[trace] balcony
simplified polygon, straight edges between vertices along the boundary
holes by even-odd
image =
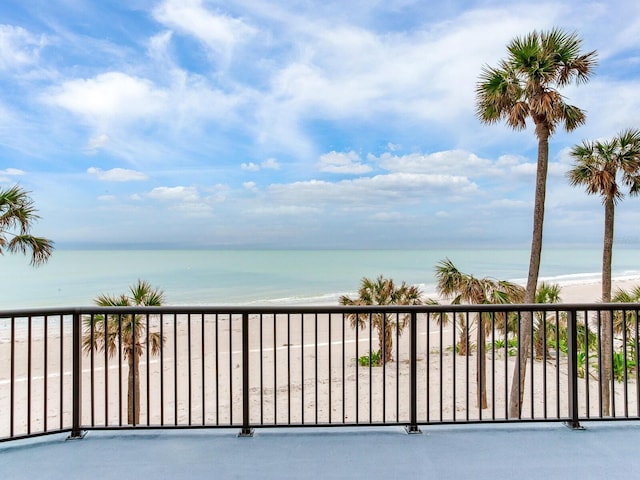
[[[38,309],[0,312],[0,454],[6,479],[53,466],[69,478],[91,465],[91,473],[129,477],[131,472],[175,472],[174,478],[188,471],[202,477],[213,471],[234,475],[297,476],[317,472],[327,476],[395,476],[437,471],[469,476],[472,472],[507,473],[545,472],[551,476],[582,468],[587,477],[617,459],[621,474],[628,473],[640,410],[638,379],[638,305],[556,305],[373,307],[294,307],[272,308],[199,307]],[[509,388],[523,348],[522,318],[531,318],[523,401],[516,416],[508,409]],[[608,396],[601,374],[609,355],[613,369]],[[607,349],[602,332],[609,327],[612,339]],[[588,432],[573,432],[562,424],[576,429],[588,424]],[[607,469],[607,478],[615,478],[615,471]]]

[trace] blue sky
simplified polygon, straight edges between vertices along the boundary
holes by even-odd
[[[605,139],[628,127],[640,128],[640,4],[633,0],[598,2],[564,1],[525,3],[502,1],[433,2],[404,0],[328,1],[247,0],[3,1],[0,7],[0,187],[17,183],[30,190],[42,217],[32,233],[52,238],[60,246],[133,246],[332,248],[418,248],[499,245],[525,247],[529,246],[537,143],[532,128],[517,133],[502,125],[484,126],[474,117],[475,87],[482,65],[497,65],[511,39],[535,29],[559,27],[580,34],[585,51],[598,50],[599,64],[590,83],[563,90],[568,102],[587,110],[587,124],[570,134],[559,130],[551,140],[545,239],[551,245],[601,242],[603,211],[600,200],[568,185],[564,175],[571,163],[567,150],[584,139]],[[616,244],[639,246],[640,198],[624,200],[617,209]]]

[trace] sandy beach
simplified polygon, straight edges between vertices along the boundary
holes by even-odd
[[[250,318],[249,355],[250,421],[255,424],[270,425],[284,424],[409,422],[409,338],[406,332],[394,341],[394,361],[375,368],[358,365],[357,358],[378,349],[376,332],[368,329],[355,331],[340,315],[263,315]],[[143,355],[140,360],[141,402],[140,422],[145,425],[239,425],[242,419],[241,317],[193,315],[163,318],[162,327],[166,340],[161,356]],[[15,388],[11,393],[11,346],[7,338],[0,339],[0,439],[10,435],[11,394],[14,411],[13,435],[67,428],[71,425],[71,330],[66,324],[60,337],[60,319],[49,324],[46,345],[43,336],[43,324],[36,319],[32,323],[31,349],[28,342],[28,331],[22,324],[13,347]],[[454,354],[453,347],[458,335],[450,325],[441,328],[433,319],[419,318],[417,362],[418,407],[417,416],[420,422],[451,422],[459,419],[506,418],[506,399],[515,361],[506,348],[489,349],[487,353],[488,409],[478,408],[476,389],[476,355],[462,356]],[[127,424],[127,364],[95,351],[82,357],[82,423],[87,426]],[[537,360],[529,372],[522,416],[526,418],[557,418],[567,415],[568,385],[566,358],[553,356],[544,361]],[[587,375],[579,383],[582,412],[597,415],[599,405],[595,367],[587,367]],[[564,285],[561,294],[564,303],[596,302],[600,295],[598,283]],[[613,289],[634,287],[640,279],[618,279]],[[620,406],[624,393],[622,385],[613,385]],[[159,330],[159,319],[151,319],[150,330]],[[630,379],[629,390],[635,392],[635,379]]]

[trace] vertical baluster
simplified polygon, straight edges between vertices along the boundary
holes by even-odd
[[[242,329],[241,333],[242,337],[242,428],[239,437],[251,437],[253,434],[253,430],[250,425],[249,378],[249,314],[245,312],[242,315]]]
[[[568,358],[569,388],[568,397],[569,419],[566,425],[573,429],[581,429],[578,419],[578,376],[577,353],[577,312],[574,310],[568,310]]]
[[[410,390],[409,394],[410,400],[410,422],[407,428],[407,433],[415,434],[421,432],[417,424],[417,321],[416,312],[412,311],[409,318],[410,336],[409,343],[410,341],[409,364],[410,371],[409,386]]]

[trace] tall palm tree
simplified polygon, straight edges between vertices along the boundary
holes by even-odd
[[[139,424],[140,416],[140,386],[139,363],[147,341],[151,354],[155,355],[159,353],[161,345],[165,340],[158,332],[146,332],[146,327],[143,315],[119,314],[110,314],[106,316],[100,315],[92,315],[84,318],[83,351],[88,352],[94,350],[102,352],[106,349],[110,358],[116,355],[120,346],[123,355],[128,363],[128,424]],[[136,284],[130,287],[130,294],[112,295],[99,295],[94,301],[96,305],[105,307],[110,306],[128,307],[133,306],[161,306],[164,299],[164,291],[153,287],[146,281],[138,280]]]
[[[523,37],[516,37],[507,47],[509,56],[500,62],[498,67],[483,67],[476,90],[477,98],[476,114],[483,123],[492,124],[504,119],[509,126],[516,130],[525,130],[528,118],[533,122],[538,143],[537,168],[533,220],[533,229],[529,268],[524,302],[530,304],[534,302],[539,272],[543,232],[544,210],[549,152],[549,139],[560,123],[568,131],[572,131],[585,122],[585,112],[579,108],[566,103],[558,89],[574,82],[583,83],[587,81],[596,63],[596,52],[581,53],[581,41],[577,35],[557,29],[547,31],[534,31]],[[530,314],[522,316],[522,333],[519,368],[515,370],[511,389],[509,409],[510,416],[519,417],[523,398],[532,318]]]
[[[493,279],[488,277],[480,278],[460,272],[448,258],[440,262],[436,267],[437,290],[440,295],[452,299],[451,303],[456,304],[464,303],[479,304],[504,304],[521,302],[524,297],[524,288],[511,282]],[[477,359],[478,366],[476,374],[478,397],[478,404],[482,409],[487,408],[486,386],[486,335],[491,326],[492,315],[476,315],[475,321],[478,335],[477,346],[478,350]]]
[[[415,286],[410,286],[403,282],[398,288],[392,279],[387,279],[380,275],[374,280],[364,277],[361,281],[361,286],[358,292],[358,298],[352,299],[344,295],[340,299],[340,305],[419,305],[423,303],[420,290]],[[348,314],[353,329],[359,326],[363,330],[370,321],[372,326],[377,332],[381,355],[381,365],[393,360],[392,350],[393,346],[393,333],[396,328],[400,335],[408,323],[409,315],[383,314],[379,313],[369,314]]]
[[[5,249],[9,252],[27,254],[27,250],[31,252],[31,265],[37,266],[47,261],[53,250],[53,242],[43,237],[37,237],[30,234],[32,223],[39,218],[33,201],[25,190],[16,185],[7,189],[0,189],[0,254],[3,254]]]
[[[611,303],[612,278],[611,274],[614,228],[615,205],[624,197],[623,186],[628,187],[629,195],[634,196],[640,194],[640,129],[626,129],[609,141],[585,141],[571,150],[571,155],[576,163],[567,174],[572,186],[584,186],[589,195],[600,194],[605,210],[602,267],[602,303]],[[602,324],[602,339],[603,371],[601,375],[601,383],[603,402],[603,414],[609,415],[611,391],[610,387],[612,366],[612,331],[611,316],[609,312],[604,312]]]

